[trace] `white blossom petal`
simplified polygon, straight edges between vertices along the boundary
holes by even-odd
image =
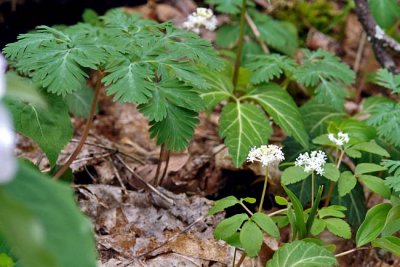
[[[295,166],[303,167],[305,172],[311,172],[315,171],[317,174],[322,175],[324,172],[324,168],[323,168],[327,158],[325,153],[322,151],[313,151],[309,154],[308,152],[299,155],[295,162]]]
[[[255,162],[260,162],[264,166],[269,166],[273,164],[278,163],[284,160],[284,155],[282,151],[282,148],[276,145],[262,145],[262,146],[258,148],[254,147],[250,150],[249,155],[248,153],[247,161],[252,163]]]
[[[8,182],[13,179],[17,168],[17,163],[14,155],[15,141],[15,136],[9,115],[7,111],[4,107],[0,105],[0,157],[1,163],[0,180],[0,184]]]
[[[5,76],[4,74],[6,70],[7,64],[3,56],[0,53],[0,98],[1,98],[5,95],[6,91],[6,83]]]

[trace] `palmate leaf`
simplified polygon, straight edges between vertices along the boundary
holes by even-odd
[[[258,107],[252,104],[243,104],[238,101],[235,103],[229,103],[223,108],[220,119],[219,133],[228,148],[234,164],[235,166],[239,166],[244,162],[251,147],[258,146],[265,144],[272,133],[272,129],[266,116]]]
[[[277,54],[269,54],[267,55],[257,55],[249,56],[249,62],[246,66],[252,73],[250,79],[250,83],[257,84],[263,82],[268,82],[274,78],[278,78],[285,72],[292,73],[296,66],[295,61],[287,57]]]
[[[321,79],[321,80],[320,84],[316,87],[315,92],[315,99],[319,102],[324,104],[328,103],[332,104],[330,105],[336,109],[334,110],[339,110],[343,107],[345,99],[347,95],[346,91],[341,87],[338,83],[325,80],[326,79]]]
[[[81,88],[87,77],[86,68],[96,69],[105,59],[107,55],[105,51],[92,42],[87,36],[75,35],[71,36],[66,32],[48,27],[44,26],[39,26],[36,32],[26,35],[18,42],[8,45],[8,49],[4,51],[9,58],[19,58],[15,65],[18,70],[31,76],[35,82],[46,88],[50,92],[60,95],[65,95]],[[24,49],[23,45],[32,45],[32,47]],[[43,42],[39,42],[38,39],[44,37]]]
[[[389,176],[385,178],[385,185],[386,185],[392,189],[397,192],[400,192],[400,161],[392,160],[383,160],[382,163],[383,166],[387,168],[389,173],[393,176]]]
[[[379,85],[389,89],[394,93],[400,93],[400,74],[395,75],[391,73],[386,69],[379,69],[373,79],[374,82]]]
[[[259,103],[268,113],[273,119],[283,130],[286,134],[295,138],[303,147],[307,148],[309,144],[308,135],[305,129],[301,114],[294,101],[288,93],[277,85],[272,83],[260,86],[249,92],[243,99],[251,99]]]
[[[169,107],[174,106],[179,107],[194,111],[200,111],[203,107],[203,101],[197,93],[193,88],[180,82],[176,80],[166,78],[157,83],[153,83],[152,97],[150,99],[147,103],[139,105],[138,107],[141,112],[152,121],[159,122],[166,118],[169,112]]]
[[[51,165],[55,165],[59,153],[72,137],[72,126],[68,112],[67,106],[61,97],[49,94],[43,95],[47,103],[47,107],[36,106],[30,103],[14,99],[5,98],[5,103],[12,115],[16,131],[30,138],[39,145],[48,158]]]
[[[303,266],[324,267],[335,266],[337,265],[337,261],[334,255],[330,251],[325,248],[314,243],[302,241],[294,241],[294,242],[286,244],[277,251],[275,253],[272,259],[268,261],[266,267],[282,267]]]

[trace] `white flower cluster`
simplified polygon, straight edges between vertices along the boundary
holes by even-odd
[[[285,159],[282,150],[282,148],[276,145],[263,145],[258,148],[254,147],[250,150],[250,151],[247,158],[247,161],[252,163],[256,161],[261,162],[263,166],[269,166],[269,165],[283,161]]]
[[[313,151],[309,154],[308,152],[299,155],[295,162],[295,166],[298,166],[303,167],[305,172],[312,172],[316,170],[317,174],[321,175],[325,172],[324,171],[323,167],[326,162],[327,156],[326,158],[326,154],[322,151]]]
[[[188,17],[187,21],[183,23],[183,27],[196,33],[199,33],[200,31],[201,26],[203,26],[208,30],[213,31],[216,29],[217,25],[217,20],[211,9],[201,8],[197,8],[196,12],[194,12]]]
[[[348,143],[350,139],[349,140],[349,135],[347,133],[339,132],[336,137],[333,133],[328,134],[328,137],[330,141],[334,143],[338,146],[341,146]]]
[[[15,135],[12,126],[11,120],[9,115],[6,109],[0,104],[0,153],[1,167],[2,169],[0,173],[0,184],[8,182],[14,177],[17,167],[16,160],[14,156],[15,140]],[[0,55],[0,99],[5,95],[6,89],[5,70],[6,72],[6,62],[4,58]]]

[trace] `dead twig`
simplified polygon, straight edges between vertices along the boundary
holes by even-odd
[[[268,48],[264,42],[261,38],[260,33],[256,25],[250,16],[246,12],[245,17],[246,21],[249,26],[251,29],[257,41],[261,47],[264,53],[268,54],[270,52]]]
[[[109,159],[111,165],[114,173],[121,186],[122,190],[122,192],[124,195],[128,195],[128,192],[126,187],[122,180],[118,170],[115,165],[113,161],[114,156],[113,158],[112,155]]]
[[[165,167],[162,174],[160,179],[157,185],[161,185],[167,173],[170,157],[170,151],[167,151],[167,155],[165,163]]]

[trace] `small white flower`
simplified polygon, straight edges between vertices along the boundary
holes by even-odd
[[[299,155],[295,162],[295,166],[298,166],[303,167],[305,172],[312,172],[316,170],[317,174],[321,175],[325,172],[324,171],[323,167],[326,162],[327,156],[326,158],[326,154],[322,151],[312,151],[309,155],[308,152]]]
[[[197,8],[196,12],[192,13],[188,18],[186,22],[183,23],[183,27],[194,32],[199,33],[200,29],[203,25],[207,30],[213,31],[216,29],[217,25],[217,20],[213,13],[213,11],[209,9],[203,8]]]
[[[350,139],[349,140],[349,135],[347,133],[339,132],[336,137],[335,135],[331,133],[329,134],[328,135],[329,140],[334,143],[338,146],[343,146],[343,145],[348,143]]]
[[[2,106],[0,101],[0,158],[1,162],[0,183],[5,183],[10,181],[14,177],[17,167],[17,163],[14,155],[15,141],[15,135],[12,126],[11,120],[9,115],[6,109]],[[5,93],[5,79],[6,61],[0,54],[0,99]]]
[[[282,148],[276,145],[262,145],[262,146],[258,148],[254,147],[250,150],[249,155],[248,153],[247,161],[252,163],[256,161],[257,162],[261,162],[263,166],[268,166],[282,161],[285,159],[282,150]]]

